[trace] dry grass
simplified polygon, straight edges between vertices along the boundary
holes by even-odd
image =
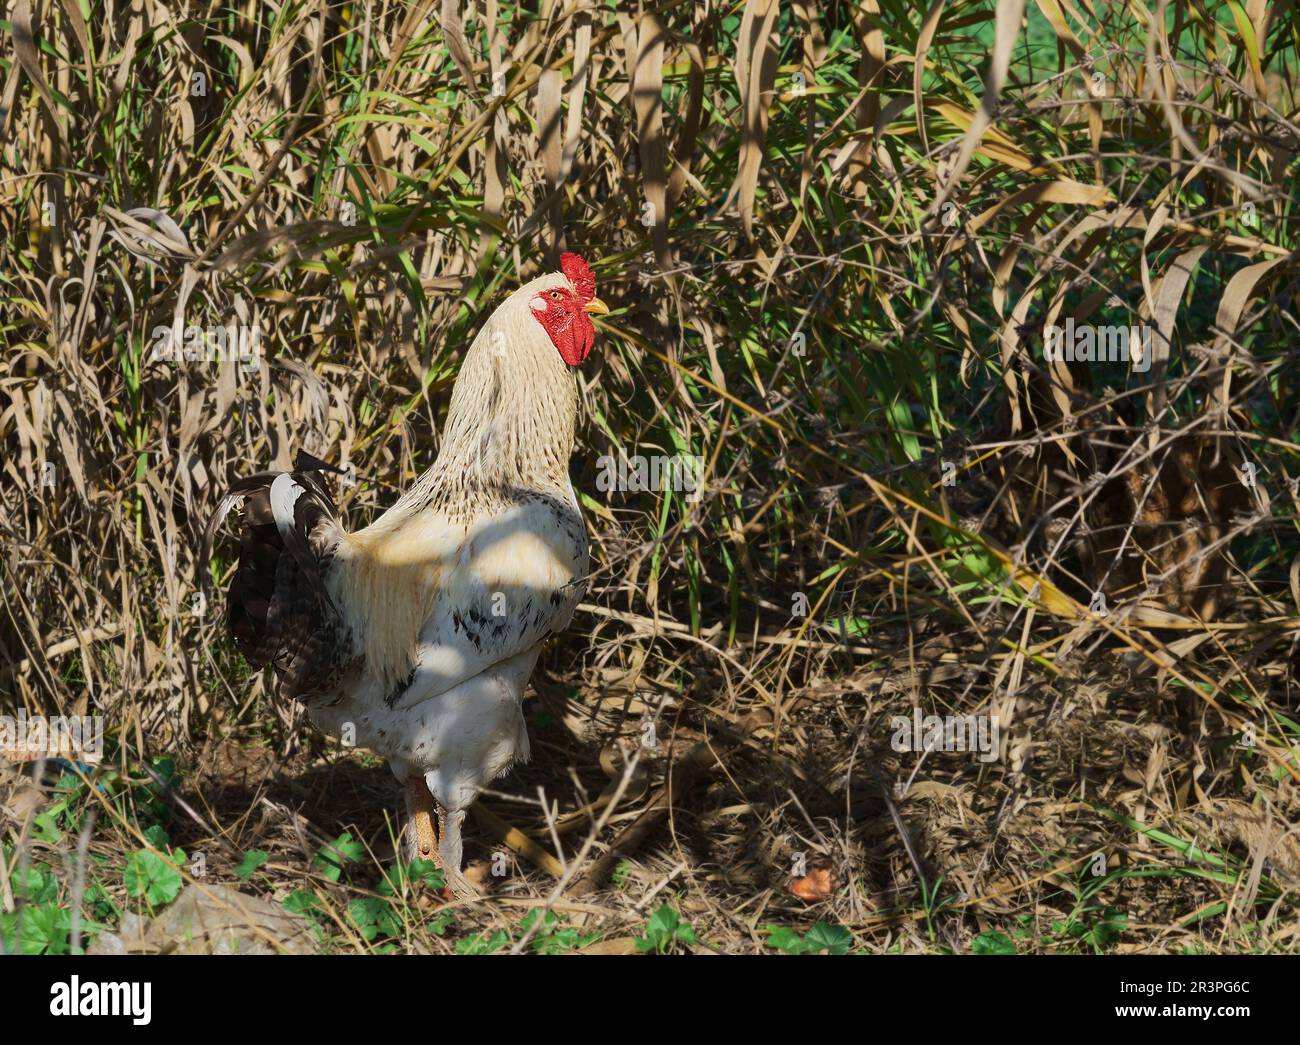
[[[229,883],[250,849],[269,857],[241,887],[279,898],[314,894],[321,947],[348,950],[497,946],[625,949],[667,901],[716,949],[769,949],[768,926],[842,925],[864,951],[963,950],[1014,943],[1019,950],[1298,950],[1297,510],[1297,41],[1295,26],[1271,4],[1058,5],[1057,0],[935,3],[926,15],[900,0],[660,6],[641,15],[572,1],[481,5],[459,26],[451,4],[28,4],[10,8],[0,60],[0,327],[7,346],[0,365],[0,700],[6,710],[107,717],[112,771],[43,797],[10,780],[0,928],[10,940],[23,899],[66,948],[72,908],[95,929],[150,905],[122,880],[128,861],[147,845],[205,855],[204,879]],[[397,787],[380,764],[322,742],[236,658],[198,580],[226,578],[233,554],[198,562],[200,528],[226,480],[309,451],[356,474],[337,489],[357,525],[431,462],[460,351],[502,294],[545,268],[563,247],[590,257],[612,314],[583,377],[584,415],[572,474],[585,502],[596,568],[584,609],[543,659],[528,708],[535,758],[483,803],[467,856],[507,868],[480,904],[441,907],[428,887],[373,892],[389,864]],[[1152,327],[1156,359],[1150,370],[1045,362],[1044,325],[1066,321]],[[598,492],[597,457],[619,451],[703,456],[705,494]],[[999,757],[894,751],[892,716],[996,715]],[[235,325],[260,337],[254,365],[150,358],[161,329]],[[316,855],[345,832],[360,845],[340,872]],[[165,757],[181,766],[173,787],[152,784],[145,767]],[[809,902],[787,888],[809,875],[831,895]],[[528,910],[548,904],[568,921],[520,924]]]

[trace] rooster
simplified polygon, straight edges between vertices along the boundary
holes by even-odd
[[[227,623],[235,644],[253,667],[273,666],[282,697],[302,701],[316,727],[383,755],[406,790],[408,817],[402,840],[406,853],[438,862],[457,892],[472,891],[460,873],[464,815],[484,786],[530,756],[522,705],[523,692],[545,639],[566,627],[585,588],[588,558],[585,528],[568,474],[577,414],[576,368],[588,356],[594,340],[593,315],[607,315],[588,264],[576,254],[563,254],[560,271],[540,277],[519,288],[491,315],[466,353],[452,393],[438,458],[398,501],[368,527],[348,533],[319,474],[322,463],[303,455],[294,471],[257,474],[234,483],[207,526],[204,561],[208,561],[215,533],[234,505],[244,502],[239,560],[228,594]]]

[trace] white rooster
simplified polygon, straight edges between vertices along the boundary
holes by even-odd
[[[315,726],[384,755],[407,790],[409,822],[404,835],[407,852],[437,860],[459,892],[468,888],[460,873],[464,814],[485,785],[530,755],[521,698],[545,638],[567,626],[585,586],[588,558],[585,530],[568,473],[577,413],[576,368],[589,354],[595,336],[590,316],[607,314],[586,261],[565,253],[560,272],[539,277],[513,293],[491,316],[466,353],[451,398],[439,457],[396,503],[367,528],[345,532],[327,490],[312,468],[258,474],[235,483],[206,528],[205,563],[217,528],[235,503],[245,501],[239,561],[228,595],[228,626],[249,664],[275,667],[282,695],[304,701]]]

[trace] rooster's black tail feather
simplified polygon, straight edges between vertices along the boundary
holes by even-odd
[[[279,676],[281,695],[304,700],[330,693],[351,661],[351,637],[331,598],[325,581],[344,531],[328,489],[316,473],[331,467],[301,451],[292,472],[263,472],[234,482],[205,529],[202,563],[209,563],[217,531],[233,506],[244,503],[238,565],[230,585],[227,602],[227,627],[238,649],[253,668],[272,665]]]

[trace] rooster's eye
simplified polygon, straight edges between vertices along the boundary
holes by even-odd
[[[554,300],[558,300],[560,296],[560,292],[557,290],[552,290],[549,294],[550,298]]]

